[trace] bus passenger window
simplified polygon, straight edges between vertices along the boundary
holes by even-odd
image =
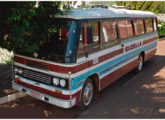
[[[149,33],[149,32],[153,32],[153,28],[152,19],[145,19],[146,32]]]
[[[139,20],[141,19],[137,20],[133,20],[134,27],[135,31],[135,35],[140,35],[144,34],[144,25],[143,20]]]
[[[131,20],[119,20],[118,23],[120,37],[121,39],[128,38],[133,36],[133,31],[132,27]]]
[[[157,31],[157,23],[156,19],[153,19],[154,29],[154,31]]]
[[[110,21],[105,21],[104,23],[103,21],[101,26],[102,28],[101,32],[102,36],[101,34],[103,46],[104,47],[116,45],[116,43],[118,43],[117,39],[116,41],[117,37],[116,24],[116,22]]]
[[[128,37],[132,37],[133,35],[133,29],[132,25],[131,20],[126,20],[127,28],[128,33]]]
[[[98,22],[93,22],[95,23],[88,23],[88,24],[86,23],[82,24],[81,29],[80,38],[77,54],[77,56],[80,57],[85,56],[83,55],[87,52],[91,52],[99,48],[100,46],[99,37]]]
[[[84,54],[84,53],[88,52],[88,48],[87,39],[87,25],[85,22],[83,25],[82,23],[81,29],[80,38],[78,48],[77,55],[78,57],[82,57]]]

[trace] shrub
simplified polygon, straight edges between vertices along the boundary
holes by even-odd
[[[41,45],[42,45],[47,41],[48,33],[49,26],[51,25],[51,20],[50,22],[49,15],[51,14],[55,14],[60,11],[58,10],[60,3],[61,2],[40,2],[38,8],[35,7],[36,2],[7,2],[9,3],[4,3],[0,4],[0,9],[4,11],[1,11],[0,14],[1,18],[0,16],[1,21],[0,23],[1,27],[0,34],[0,47],[8,49],[9,51],[18,52],[16,53],[25,52],[32,53],[33,51],[37,51]]]
[[[159,34],[159,38],[165,37],[165,22],[163,22],[159,25],[161,25],[158,29]]]

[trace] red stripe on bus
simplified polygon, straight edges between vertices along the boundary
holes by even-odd
[[[70,95],[65,95],[55,92],[42,88],[29,84],[23,82],[19,80],[17,80],[16,83],[26,87],[40,92],[43,93],[53,96],[59,98],[63,99],[68,100],[70,99]],[[75,97],[79,96],[80,92],[79,90],[78,92],[72,95],[72,98]]]
[[[90,67],[94,65],[97,65],[95,64],[93,64],[93,60],[91,60],[89,61],[84,63],[73,67],[68,67],[51,64],[48,64],[48,68],[50,71],[62,73],[66,73],[67,74],[70,70],[72,73],[72,74],[80,71]],[[119,49],[110,53],[107,54],[100,57],[98,57],[99,62],[97,64],[98,64],[113,57],[123,53],[123,48]],[[19,63],[27,65],[26,64],[26,62],[27,60],[38,64],[44,64],[45,66],[46,62],[40,62],[33,60],[26,59],[22,57],[16,56],[15,55],[14,60]]]
[[[155,37],[144,41],[143,44],[144,45],[154,41],[157,40],[157,37]]]
[[[151,51],[146,54],[145,55],[145,61],[149,60],[151,57],[155,55],[156,51],[156,49],[155,49]]]
[[[100,85],[101,91],[103,89],[114,82],[127,73],[133,69],[137,66],[137,63],[138,59],[135,60],[120,68],[115,71],[104,77],[100,80]]]
[[[98,61],[100,62],[96,63],[98,64],[107,60],[118,55],[123,53],[123,48],[119,49],[110,53],[107,54],[100,57],[98,57]],[[93,65],[93,60],[91,60],[85,63],[72,68],[73,71],[71,72],[74,73],[78,72],[87,68],[89,68],[95,65],[97,64],[94,64]]]
[[[22,64],[26,64],[26,59],[22,57],[19,57],[15,55],[14,57],[14,61],[15,61]]]
[[[26,64],[26,62],[27,60],[38,64],[45,64],[43,65],[47,64],[48,66],[48,70],[55,72],[68,74],[69,71],[73,72],[71,73],[73,74],[77,72],[81,71],[85,69],[94,66],[92,65],[96,65],[97,64],[93,64],[93,60],[91,60],[82,64],[72,67],[68,67],[52,64],[50,64],[45,62],[41,62],[33,60],[22,58],[24,57],[15,56],[14,58],[14,62],[15,61],[19,63],[27,65]],[[123,53],[123,48],[117,50],[102,56],[98,57],[98,61],[97,65],[98,64],[113,57],[114,57]],[[144,41],[143,44],[144,45],[149,43],[152,42],[158,38],[156,37],[149,39]]]

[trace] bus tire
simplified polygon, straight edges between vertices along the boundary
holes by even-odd
[[[80,104],[79,105],[80,109],[87,109],[85,108],[89,107],[93,100],[94,92],[94,86],[91,78],[88,78],[84,84],[82,91],[81,96]]]
[[[142,70],[144,62],[142,54],[140,54],[138,58],[137,66],[135,70],[137,72],[143,71]]]

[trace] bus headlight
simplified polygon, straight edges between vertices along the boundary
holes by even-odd
[[[19,70],[16,66],[14,69],[15,74],[16,72],[17,74]]]
[[[19,69],[18,72],[21,76],[23,73],[23,69]]]
[[[59,78],[53,78],[53,84],[57,86],[58,86],[60,82]]]
[[[66,85],[66,81],[63,79],[60,80],[60,85],[61,87],[65,87]]]

